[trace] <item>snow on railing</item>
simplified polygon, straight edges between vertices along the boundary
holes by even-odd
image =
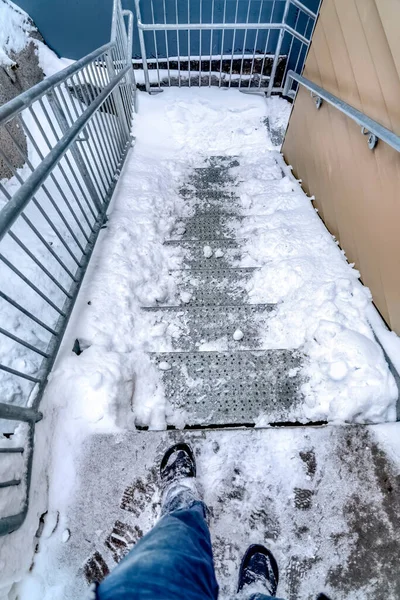
[[[135,64],[136,69],[143,66],[142,72],[137,72],[137,84],[144,84],[147,91],[158,91],[164,86],[202,86],[237,87],[244,91],[262,89],[268,93],[281,92],[287,71],[301,72],[313,32],[319,8],[315,13],[298,0],[211,0],[207,3],[202,0],[189,0],[182,2],[175,0],[135,0],[138,32],[142,57],[140,63]]]
[[[136,89],[131,58],[133,15],[128,11],[123,11],[119,0],[114,0],[111,41],[82,59],[25,92],[0,108],[0,131],[2,143],[0,155],[0,384],[2,392],[0,406],[0,425],[3,435],[0,455],[4,480],[0,482],[0,506],[9,508],[0,518],[0,534],[10,533],[21,525],[27,513],[32,465],[35,423],[41,419],[39,407],[48,376],[53,364],[99,232],[106,218],[106,212],[132,139],[130,131]],[[8,470],[13,477],[4,476]]]

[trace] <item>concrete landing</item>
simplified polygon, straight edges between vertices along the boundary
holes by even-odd
[[[211,530],[221,600],[232,598],[241,556],[250,543],[264,543],[275,553],[280,569],[279,596],[291,600],[315,599],[317,593],[323,591],[334,600],[398,600],[400,593],[398,562],[400,547],[400,478],[376,443],[373,427],[349,426],[342,427],[166,432],[125,432],[118,435],[98,435],[88,439],[79,466],[78,478],[80,484],[68,513],[70,537],[63,545],[60,541],[66,532],[57,527],[46,543],[53,564],[46,569],[51,579],[47,584],[57,586],[59,569],[68,570],[68,587],[62,596],[67,600],[82,598],[88,581],[110,571],[135,542],[153,526],[159,515],[158,465],[165,450],[170,444],[183,440],[192,444],[197,458],[198,478],[211,513]]]

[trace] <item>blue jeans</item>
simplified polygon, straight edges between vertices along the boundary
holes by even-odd
[[[97,600],[216,600],[218,596],[218,586],[215,575],[210,534],[205,518],[205,509],[202,502],[196,501],[190,507],[174,511],[162,517],[153,529],[139,541],[131,551],[99,586],[97,592]],[[260,594],[252,595],[248,600],[275,600],[271,596]]]

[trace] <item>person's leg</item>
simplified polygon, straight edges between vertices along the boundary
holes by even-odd
[[[151,600],[216,600],[218,595],[218,587],[215,577],[210,536],[205,517],[206,506],[200,501],[194,484],[195,468],[193,454],[182,445],[169,450],[161,465],[161,478],[164,488],[162,512],[163,516],[154,528],[138,542],[128,555],[100,585],[97,590],[97,600]]]

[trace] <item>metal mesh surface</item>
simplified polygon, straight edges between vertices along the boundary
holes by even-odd
[[[185,232],[172,233],[171,239],[213,239],[234,238],[235,231],[241,224],[243,217],[238,216],[230,217],[218,211],[202,214],[197,214],[183,222],[185,226]]]
[[[153,356],[155,363],[169,369],[161,371],[166,397],[171,409],[183,411],[185,423],[190,426],[212,426],[248,424],[255,424],[260,417],[264,417],[264,423],[268,423],[303,420],[304,416],[301,408],[302,402],[300,387],[302,380],[298,373],[301,362],[301,356],[297,351],[283,350],[264,351],[180,353],[160,353]]]
[[[224,306],[212,306],[183,308],[179,307],[149,308],[143,309],[153,315],[154,322],[167,323],[173,335],[172,341],[174,350],[187,351],[193,351],[201,349],[205,345],[215,344],[214,349],[235,351],[262,347],[261,333],[267,330],[268,319],[275,306],[271,304],[262,305]],[[243,334],[243,339],[238,341],[234,340],[233,335],[238,328]]]
[[[239,267],[242,256],[241,242],[229,239],[223,239],[216,242],[215,240],[202,240],[178,241],[166,242],[167,245],[183,248],[184,254],[183,267],[195,269],[226,269]],[[211,257],[206,258],[204,254],[204,248],[209,246],[213,253]],[[219,250],[223,255],[216,258],[215,254]]]
[[[199,270],[181,271],[182,279],[178,286],[179,292],[187,292],[191,294],[191,298],[187,305],[195,306],[214,305],[240,305],[248,302],[248,293],[246,289],[246,285],[254,274],[255,268],[240,268],[236,269],[219,269],[207,270],[203,269]]]

